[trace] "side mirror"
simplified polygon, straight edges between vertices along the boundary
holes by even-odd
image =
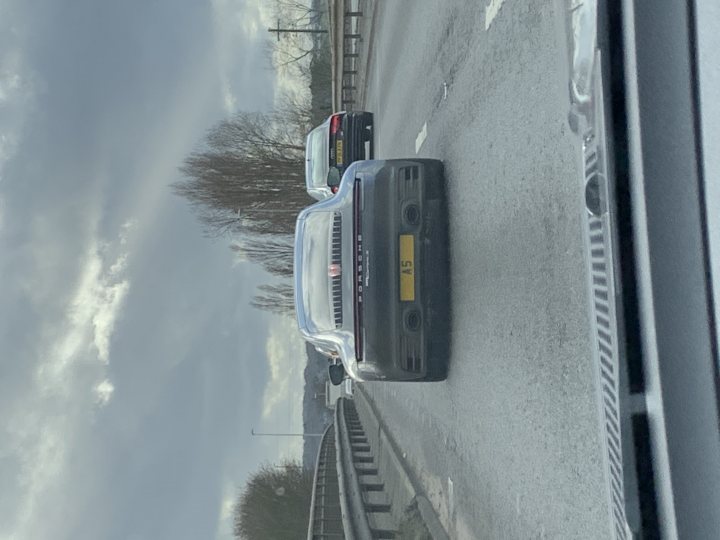
[[[345,377],[345,372],[344,368],[342,364],[334,364],[329,366],[328,367],[328,373],[330,381],[335,387],[341,384]]]
[[[327,178],[327,185],[331,187],[338,186],[341,181],[341,177],[340,173],[336,167],[331,166],[328,173]]]

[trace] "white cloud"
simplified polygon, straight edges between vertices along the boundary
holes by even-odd
[[[236,87],[244,85],[247,81],[234,79],[238,65],[243,60],[238,58],[238,51],[246,49],[248,40],[256,45],[256,49],[251,51],[253,56],[262,54],[264,43],[275,39],[265,29],[277,26],[277,20],[274,10],[274,3],[266,0],[212,0],[214,18],[215,34],[221,85],[221,98],[224,109],[230,116],[238,110],[238,94]],[[275,72],[274,99],[285,93],[307,93],[308,89],[293,70],[285,68]]]
[[[272,26],[274,21],[274,3],[266,0],[212,0],[212,6],[216,21],[223,32],[231,33],[240,31],[246,36],[253,40],[258,37],[258,31],[262,28]]]
[[[78,284],[66,312],[66,318],[61,338],[56,342],[53,348],[55,354],[39,369],[43,380],[52,386],[56,385],[73,362],[77,360],[82,353],[85,358],[94,356],[88,348],[91,343],[95,350],[95,359],[104,364],[109,363],[110,342],[116,321],[129,289],[129,281],[121,276],[127,263],[127,252],[122,252],[113,257],[109,257],[110,246],[104,242],[94,238],[87,249]],[[118,244],[122,243],[123,233],[121,233]]]
[[[14,95],[18,94],[22,86],[22,80],[20,74],[16,72],[10,71],[5,68],[0,74],[0,103],[6,103]]]
[[[18,507],[15,515],[16,523],[4,536],[13,540],[33,537],[29,532],[34,526],[34,519],[39,513],[37,509],[53,482],[61,475],[68,449],[68,436],[72,424],[66,416],[56,415],[49,419],[43,418],[35,411],[29,411],[21,417],[14,417],[10,419],[8,432],[12,437],[14,445],[13,451],[19,459],[20,469],[14,472],[18,475],[17,482],[19,488]],[[4,529],[14,524],[4,523],[0,526]]]
[[[264,394],[263,403],[263,418],[267,419],[276,414],[281,409],[287,410],[287,400],[293,400],[297,403],[301,403],[303,388],[303,372],[305,364],[305,346],[296,328],[294,320],[286,317],[281,317],[276,324],[270,327],[266,348],[267,359],[270,372],[270,378]]]
[[[235,75],[238,65],[238,52],[245,48],[248,41],[258,44],[267,37],[260,34],[260,29],[269,25],[272,17],[270,2],[254,0],[212,0],[216,49],[221,87],[221,98],[223,106],[227,114],[231,115],[238,110],[238,101],[236,87],[244,84],[248,81],[235,81]]]
[[[219,511],[216,535],[216,540],[234,540],[235,538],[233,534],[234,510],[237,497],[237,487],[234,482],[226,482],[222,489],[222,494]]]
[[[8,23],[4,24],[0,16],[0,35],[7,38],[7,42],[0,43],[0,110],[2,122],[0,126],[0,181],[2,180],[5,163],[11,159],[17,151],[27,117],[34,107],[36,91],[38,84],[37,74],[26,64],[15,29]]]
[[[306,355],[304,342],[300,337],[294,320],[287,317],[278,317],[277,321],[270,326],[266,347],[267,360],[270,372],[270,376],[263,396],[262,409],[262,429],[298,432],[302,431],[302,406],[304,383],[304,369],[306,362]],[[302,452],[302,437],[289,437],[279,449],[279,458],[297,458]]]
[[[33,386],[8,415],[9,444],[6,453],[20,463],[19,469],[14,471],[16,492],[15,523],[0,524],[0,537],[18,539],[38,537],[34,532],[57,501],[58,493],[66,484],[64,476],[69,456],[74,452],[80,433],[90,425],[97,408],[108,404],[115,389],[107,374],[114,325],[120,313],[129,288],[129,281],[123,277],[127,261],[127,243],[122,240],[130,228],[123,228],[115,242],[105,242],[93,236],[87,247],[76,284],[60,320],[55,323],[56,331],[49,341],[40,346],[39,366],[36,371]]]
[[[130,286],[127,280],[107,287],[98,291],[103,295],[89,300],[90,302],[99,301],[96,307],[97,311],[93,317],[94,339],[94,344],[98,351],[99,360],[108,364],[109,358],[110,338],[113,332],[117,315]]]
[[[137,219],[130,219],[124,223],[121,227],[119,235],[119,242],[121,246],[125,246],[128,243],[130,234],[137,225]]]
[[[89,180],[81,195],[65,204],[63,199],[46,213],[27,214],[26,240],[17,250],[17,297],[28,301],[19,311],[33,323],[24,326],[34,342],[27,346],[18,344],[16,356],[5,354],[0,364],[19,379],[31,374],[12,387],[12,395],[2,395],[3,420],[0,450],[0,539],[69,537],[87,509],[86,499],[104,490],[96,485],[103,480],[95,463],[86,463],[98,445],[96,428],[106,420],[102,405],[119,403],[122,389],[110,370],[117,354],[118,328],[131,285],[127,272],[142,244],[157,238],[155,234],[135,234],[132,220],[121,227],[119,236],[109,241],[97,233],[99,224],[111,222],[122,209],[117,207],[118,198],[108,201],[104,188],[109,184],[100,177],[115,160],[95,154],[73,172],[87,171]],[[132,178],[141,187],[130,204],[144,232],[166,224],[167,214],[182,203],[169,195],[168,184],[177,178],[177,168],[216,109],[217,84],[212,84],[215,67],[209,54],[196,66],[194,78],[178,86],[167,106],[167,113],[146,118],[147,129],[163,134],[151,138],[151,147],[143,146],[148,157],[133,161],[132,168],[142,181]],[[11,157],[25,141],[20,138],[22,122],[5,123],[5,118],[25,118],[36,89],[41,95],[43,88],[35,79],[22,75],[27,68],[22,62],[18,64],[21,80],[9,76],[3,83],[3,98],[0,109],[0,160]],[[0,0],[0,63],[8,50],[7,17]],[[35,186],[28,186],[31,206],[36,206]],[[28,101],[17,88],[27,82]],[[40,45],[55,38],[38,34]],[[54,185],[59,185],[68,176],[55,178]],[[101,130],[97,139],[105,146]],[[101,503],[91,505],[102,512]]]
[[[225,110],[228,115],[231,115],[237,112],[237,97],[233,93],[229,81],[226,79],[222,81],[223,101],[223,105]]]
[[[230,519],[233,515],[235,504],[235,499],[236,497],[234,492],[231,492],[223,498],[221,505],[220,515],[220,519],[224,521]]]
[[[107,404],[110,400],[114,392],[115,388],[111,381],[106,379],[99,383],[95,386],[94,391],[97,405],[103,406]]]
[[[109,276],[117,276],[121,274],[127,266],[128,254],[121,254],[118,258],[112,265],[109,270]]]
[[[0,133],[0,180],[2,180],[2,170],[4,165],[15,153],[17,149],[17,141],[14,135],[9,133]]]

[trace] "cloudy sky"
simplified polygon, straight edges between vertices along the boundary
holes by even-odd
[[[178,166],[211,125],[235,109],[262,110],[270,107],[278,82],[263,53],[269,15],[262,12],[265,0],[0,0],[0,539],[229,539],[230,501],[247,476],[262,460],[299,455],[300,441],[250,437],[249,430],[300,430],[303,354],[293,323],[248,308],[254,287],[266,279],[259,269],[234,259],[226,241],[207,241],[185,203],[173,195],[168,185],[179,178]]]

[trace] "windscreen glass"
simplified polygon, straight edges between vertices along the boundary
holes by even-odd
[[[335,328],[328,293],[329,280],[328,273],[328,255],[329,241],[332,213],[328,212],[318,212],[309,215],[306,219],[302,246],[303,252],[303,261],[302,292],[303,306],[311,331],[325,331]]]
[[[314,187],[322,187],[326,184],[329,166],[328,147],[328,140],[329,134],[327,124],[317,128],[310,134],[308,138],[306,159],[308,159],[307,176],[308,184]]]

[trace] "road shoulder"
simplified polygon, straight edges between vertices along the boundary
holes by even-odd
[[[377,412],[376,406],[360,384],[356,384],[354,394],[355,404],[372,447],[376,450],[377,459],[386,488],[396,506],[403,511],[412,505],[416,505],[427,529],[435,540],[449,540],[449,536],[442,525],[436,512],[423,491],[417,478],[407,465],[396,442]]]

